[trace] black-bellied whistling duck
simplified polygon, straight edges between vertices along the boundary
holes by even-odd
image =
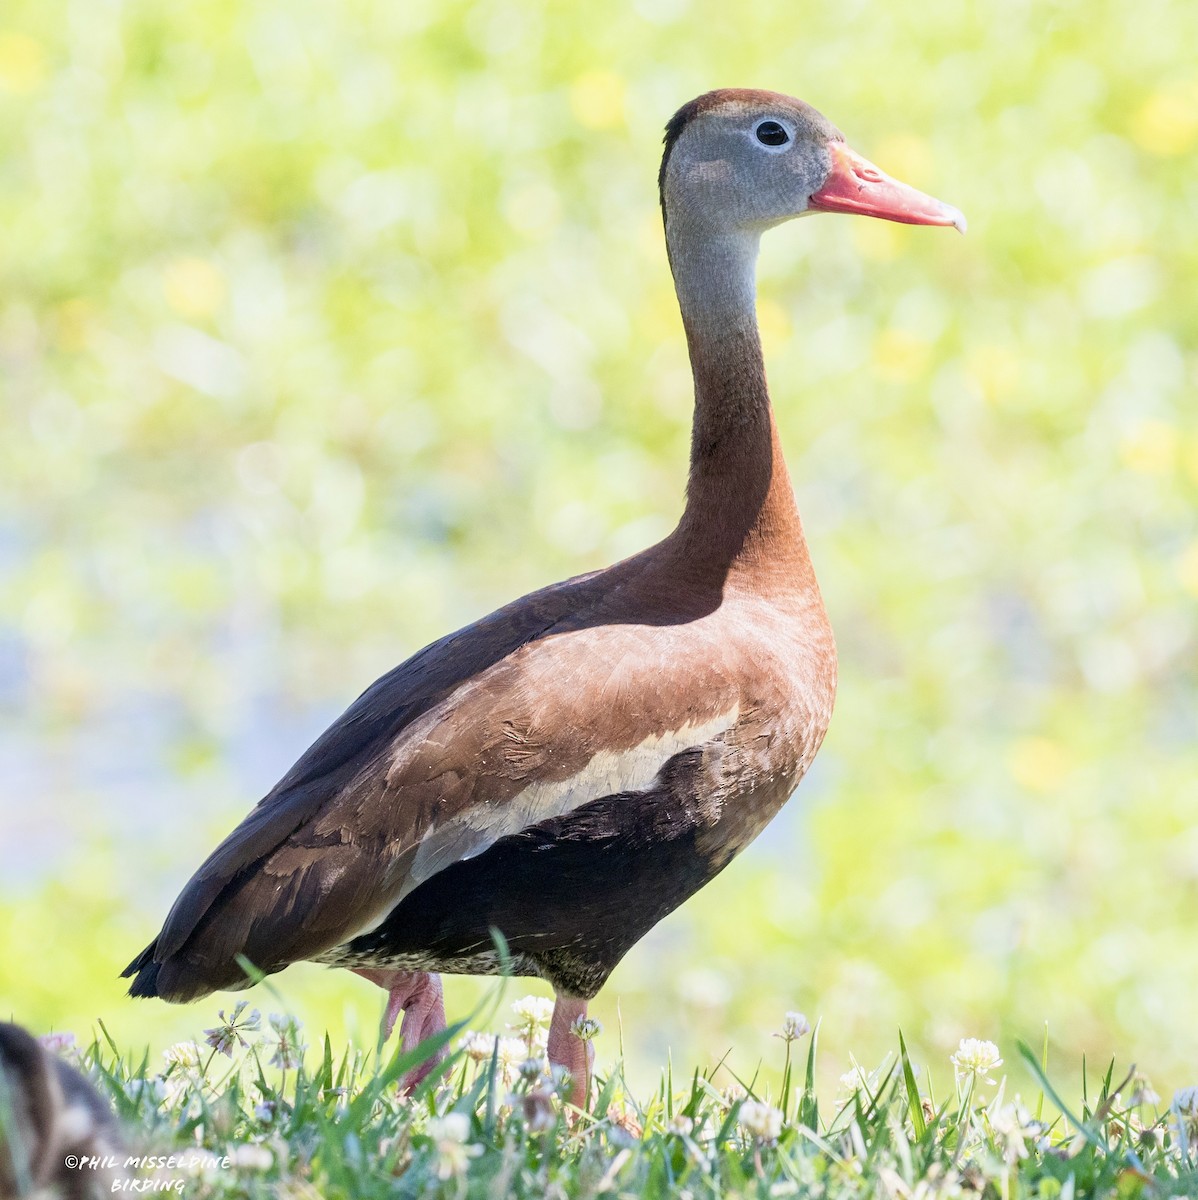
[[[755,315],[755,262],[763,230],[813,211],[854,212],[914,224],[965,226],[961,213],[885,175],[847,147],[837,128],[804,102],[771,92],[723,89],[692,100],[669,121],[659,181],[668,251],[690,351],[696,398],[686,506],[677,528],[660,543],[618,564],[535,592],[422,650],[367,689],[208,858],[178,897],[158,937],[126,968],[133,994],[183,1002],[247,983],[237,955],[270,973],[302,959],[351,968],[387,989],[386,1034],[402,1010],[402,1043],[411,1047],[445,1026],[439,972],[494,974],[500,966],[491,930],[504,933],[515,972],[545,978],[557,992],[548,1055],[572,1073],[574,1103],[586,1101],[590,1049],[575,1033],[588,1005],[625,953],[657,922],[714,877],[778,813],[818,750],[832,713],[836,676],[836,649],[811,565],[770,406]]]
[[[58,1197],[62,1200],[84,1200],[112,1192],[119,1175],[112,1163],[123,1143],[113,1111],[81,1072],[65,1062],[16,1024],[0,1023],[0,1197],[11,1200]],[[103,1161],[86,1165],[93,1157]]]

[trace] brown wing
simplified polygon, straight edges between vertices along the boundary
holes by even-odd
[[[318,741],[205,862],[177,899],[157,940],[125,970],[137,975],[130,993],[185,1000],[245,982],[237,954],[268,972],[323,953],[378,923],[405,893],[449,863],[479,853],[500,836],[570,810],[590,798],[625,789],[629,777],[650,779],[668,749],[716,735],[733,720],[737,700],[715,644],[699,648],[700,677],[685,689],[669,685],[683,657],[669,630],[694,638],[696,626],[679,613],[673,626],[661,619],[634,625],[632,613],[603,615],[613,595],[610,571],[538,592],[421,652],[373,685]]]

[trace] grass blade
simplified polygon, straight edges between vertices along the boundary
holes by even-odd
[[[1105,1154],[1108,1152],[1108,1147],[1094,1132],[1087,1123],[1074,1115],[1066,1105],[1047,1078],[1035,1056],[1027,1045],[1020,1040],[1017,1045],[1019,1053],[1032,1072],[1043,1091],[1064,1116],[1093,1147]]]
[[[927,1128],[922,1104],[904,1037],[900,1028],[899,1034],[900,1052],[902,1069],[912,1123],[917,1141],[922,1141]]]

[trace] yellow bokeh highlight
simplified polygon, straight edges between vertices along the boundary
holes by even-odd
[[[868,220],[854,219],[852,223],[853,238],[858,251],[868,260],[882,262],[894,259],[900,252],[900,231],[896,225],[882,220]]]
[[[758,303],[758,322],[764,348],[777,347],[789,340],[793,332],[793,327],[789,314],[783,306],[770,298],[760,297]]]
[[[1008,767],[1013,779],[1021,786],[1029,790],[1045,793],[1053,792],[1064,783],[1074,768],[1074,758],[1068,748],[1057,741],[1043,736],[1034,736],[1018,740],[1012,745],[1008,757]]]
[[[659,210],[654,209],[641,221],[637,224],[635,239],[637,253],[653,261],[665,264],[667,260],[662,217]]]
[[[903,383],[919,378],[927,369],[931,355],[931,347],[927,341],[901,329],[884,329],[877,335],[873,347],[873,357],[879,376],[891,382]]]
[[[681,324],[679,311],[675,294],[672,287],[664,284],[647,290],[636,310],[635,323],[637,328],[643,330],[655,343],[670,338],[678,337]]]
[[[557,191],[545,182],[534,182],[513,190],[504,200],[503,209],[506,219],[513,228],[529,237],[538,238],[550,236],[557,228],[561,219],[561,202]]]
[[[17,32],[0,32],[0,89],[18,93],[25,93],[35,90],[47,73],[45,57],[40,44],[32,38]]]
[[[997,403],[1017,389],[1021,375],[1021,366],[1019,358],[1011,348],[995,344],[985,344],[972,348],[967,355],[965,364],[966,372],[989,402]]]
[[[1178,562],[1177,567],[1178,576],[1183,587],[1194,596],[1198,598],[1198,539],[1194,539],[1183,552]]]
[[[1132,122],[1132,135],[1139,145],[1153,153],[1164,156],[1184,154],[1198,143],[1198,81],[1192,81],[1183,85],[1170,87],[1153,93],[1138,110]]]
[[[571,87],[570,104],[575,117],[586,128],[599,130],[616,128],[623,124],[625,116],[625,84],[622,78],[610,72],[602,71],[591,71],[579,76]]]
[[[210,317],[218,310],[224,299],[226,290],[224,276],[217,267],[207,260],[196,257],[180,257],[168,263],[163,272],[163,289],[167,302],[180,315],[193,319]]]
[[[881,170],[894,177],[922,189],[927,185],[934,166],[932,151],[926,140],[911,134],[900,134],[884,139],[874,151],[863,151]]]
[[[1182,466],[1191,481],[1198,484],[1198,437],[1190,437],[1182,449]]]
[[[1120,458],[1127,467],[1146,474],[1163,474],[1172,470],[1176,460],[1180,440],[1178,429],[1162,420],[1146,421],[1122,439],[1120,446]]]
[[[55,343],[58,349],[71,353],[78,352],[87,347],[90,326],[94,311],[92,304],[82,297],[76,297],[59,304],[55,312]]]

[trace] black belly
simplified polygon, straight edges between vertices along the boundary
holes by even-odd
[[[344,962],[409,962],[424,969],[475,973],[495,969],[493,928],[501,932],[510,950],[513,972],[541,974],[559,990],[589,998],[598,991],[621,958],[654,925],[717,874],[733,855],[711,850],[710,798],[702,796],[704,779],[698,752],[687,752],[670,761],[652,791],[611,795],[502,839],[478,856],[446,867],[405,897],[380,926],[343,947]],[[705,830],[704,853],[696,844]]]

